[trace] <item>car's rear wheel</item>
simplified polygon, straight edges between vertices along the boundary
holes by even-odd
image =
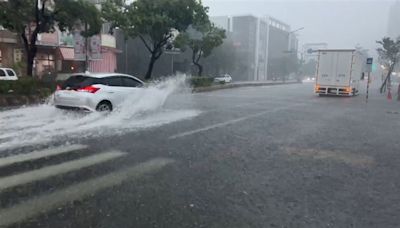
[[[108,101],[103,101],[99,103],[96,108],[96,111],[101,112],[111,112],[112,110],[112,104]]]

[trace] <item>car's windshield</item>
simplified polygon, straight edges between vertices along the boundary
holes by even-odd
[[[0,0],[0,228],[265,228],[400,228],[400,0]]]

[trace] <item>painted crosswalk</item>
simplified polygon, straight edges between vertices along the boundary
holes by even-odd
[[[105,189],[118,185],[127,180],[134,180],[148,173],[156,172],[174,161],[167,158],[155,158],[135,165],[124,168],[96,177],[73,184],[69,186],[54,190],[49,193],[32,196],[28,199],[6,208],[0,208],[0,227],[6,227],[18,223],[22,223],[28,219],[33,218],[75,200],[82,199]],[[80,172],[83,168],[100,166],[104,163],[110,161],[126,156],[126,153],[119,151],[104,151],[56,164],[49,165],[41,168],[10,175],[0,178],[0,196],[5,191],[12,191],[13,188],[40,181],[45,181],[52,177],[60,177],[71,172]],[[0,168],[24,162],[33,162],[39,158],[54,157],[63,154],[71,153],[87,149],[86,145],[71,145],[60,148],[54,148],[18,155],[0,158]]]
[[[66,146],[59,147],[53,148],[51,148],[39,151],[35,151],[30,153],[15,155],[3,158],[0,158],[0,168],[6,166],[11,165],[17,163],[33,160],[48,157],[54,156],[79,150],[85,149],[88,147],[84,145],[68,145]]]

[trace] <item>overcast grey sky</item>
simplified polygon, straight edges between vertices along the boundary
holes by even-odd
[[[294,0],[203,0],[204,5],[210,6],[210,16],[252,14],[258,16],[265,15],[269,15],[281,20],[291,25],[292,29],[302,27],[306,27],[303,31],[298,32],[300,43],[319,42],[327,42],[330,48],[353,48],[357,44],[369,49],[375,50],[376,46],[375,41],[387,35],[387,28],[389,7],[393,4],[394,0]]]

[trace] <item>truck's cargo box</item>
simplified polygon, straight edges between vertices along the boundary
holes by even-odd
[[[336,50],[330,49],[332,50],[318,50],[318,60],[316,80],[315,93],[322,95],[352,96],[359,93],[359,85],[362,73],[362,58],[360,53],[352,49]]]

